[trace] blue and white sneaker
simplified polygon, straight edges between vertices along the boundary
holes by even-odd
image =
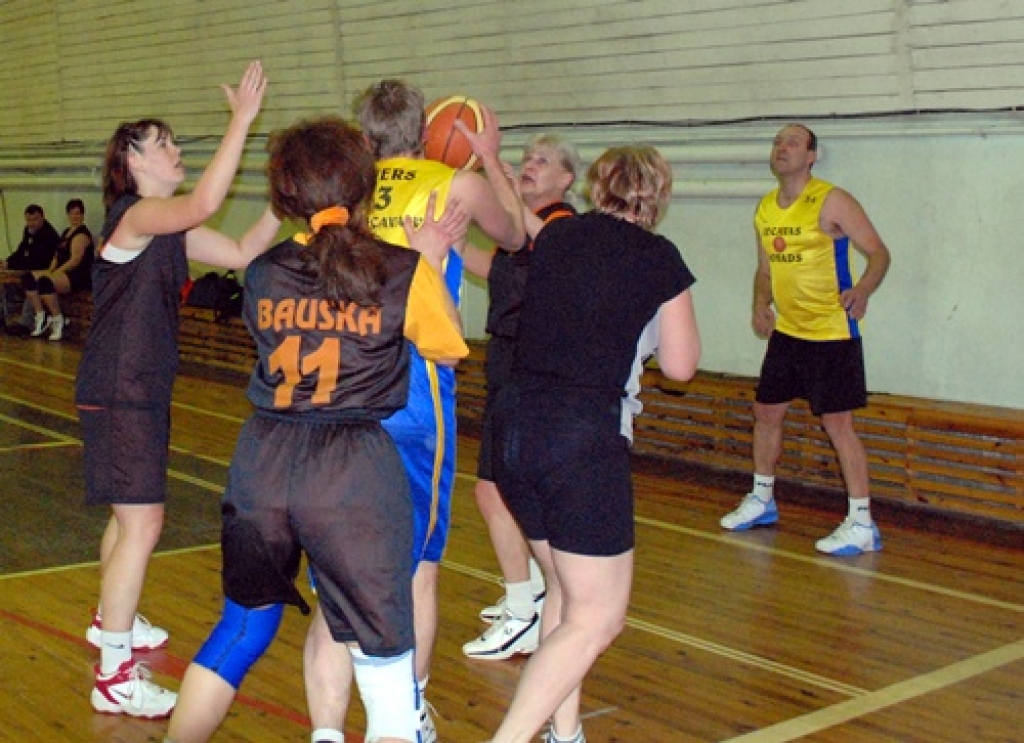
[[[756,526],[766,526],[775,524],[778,520],[778,511],[774,498],[764,502],[754,494],[749,492],[735,510],[721,518],[720,523],[722,528],[732,531],[744,531]]]
[[[836,556],[852,556],[861,554],[865,552],[876,552],[882,550],[882,542],[879,529],[874,523],[867,526],[858,523],[851,518],[847,518],[831,535],[816,542],[816,549],[821,552]]]

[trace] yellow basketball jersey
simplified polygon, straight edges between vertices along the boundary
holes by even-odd
[[[403,225],[405,216],[411,216],[416,226],[422,223],[431,191],[437,191],[435,212],[438,217],[444,212],[455,170],[444,164],[429,160],[397,157],[380,160],[377,165],[377,184],[369,220],[370,227],[377,236],[390,243],[408,247]]]
[[[776,329],[790,336],[812,341],[841,340],[860,337],[859,324],[848,316],[840,302],[840,294],[854,285],[850,254],[851,244],[846,236],[836,240],[820,229],[820,213],[826,197],[833,188],[832,184],[813,177],[796,201],[787,208],[781,208],[778,203],[779,189],[775,189],[762,199],[755,213],[755,228],[770,263],[771,285],[777,317]]]

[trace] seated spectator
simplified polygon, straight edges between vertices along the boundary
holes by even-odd
[[[59,244],[47,271],[27,271],[22,278],[22,286],[25,291],[27,304],[31,305],[34,315],[31,337],[40,337],[49,329],[49,340],[58,341],[62,339],[67,323],[60,306],[58,295],[91,288],[91,272],[94,256],[94,241],[91,233],[84,223],[85,208],[81,199],[71,199],[66,206],[69,225],[60,236]]]
[[[40,205],[30,204],[25,211],[25,225],[21,241],[15,251],[4,261],[0,261],[0,269],[24,271],[45,271],[49,269],[58,245],[60,241],[60,237],[54,227],[46,220],[44,211]],[[32,321],[31,305],[26,302],[21,321],[21,326],[29,326]]]

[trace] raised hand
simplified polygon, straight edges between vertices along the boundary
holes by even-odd
[[[484,122],[483,132],[478,133],[472,130],[461,120],[456,120],[453,125],[465,135],[476,155],[483,161],[489,160],[498,161],[501,144],[501,133],[496,114],[489,108],[481,104],[480,107]]]
[[[224,91],[234,115],[244,119],[247,123],[251,123],[259,112],[268,81],[264,75],[261,62],[258,60],[250,62],[237,87],[233,88],[227,85],[220,86]]]

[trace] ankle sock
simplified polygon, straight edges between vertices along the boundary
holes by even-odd
[[[775,476],[766,476],[755,473],[753,479],[753,486],[752,493],[760,500],[766,503],[773,499],[773,495]]]
[[[505,584],[506,594],[506,610],[516,617],[522,619],[530,619],[535,612],[534,595],[531,582],[529,580],[522,582]]]
[[[870,510],[870,498],[849,498],[849,512],[848,516],[854,520],[857,524],[864,526],[870,526],[873,522]]]
[[[311,743],[344,743],[345,739],[343,732],[335,729],[327,728],[320,728],[313,731],[311,735]]]
[[[131,641],[132,635],[131,631],[125,632],[112,632],[103,630],[101,634],[101,661],[100,670],[102,675],[109,675],[115,673],[124,662],[132,658],[132,645]]]

